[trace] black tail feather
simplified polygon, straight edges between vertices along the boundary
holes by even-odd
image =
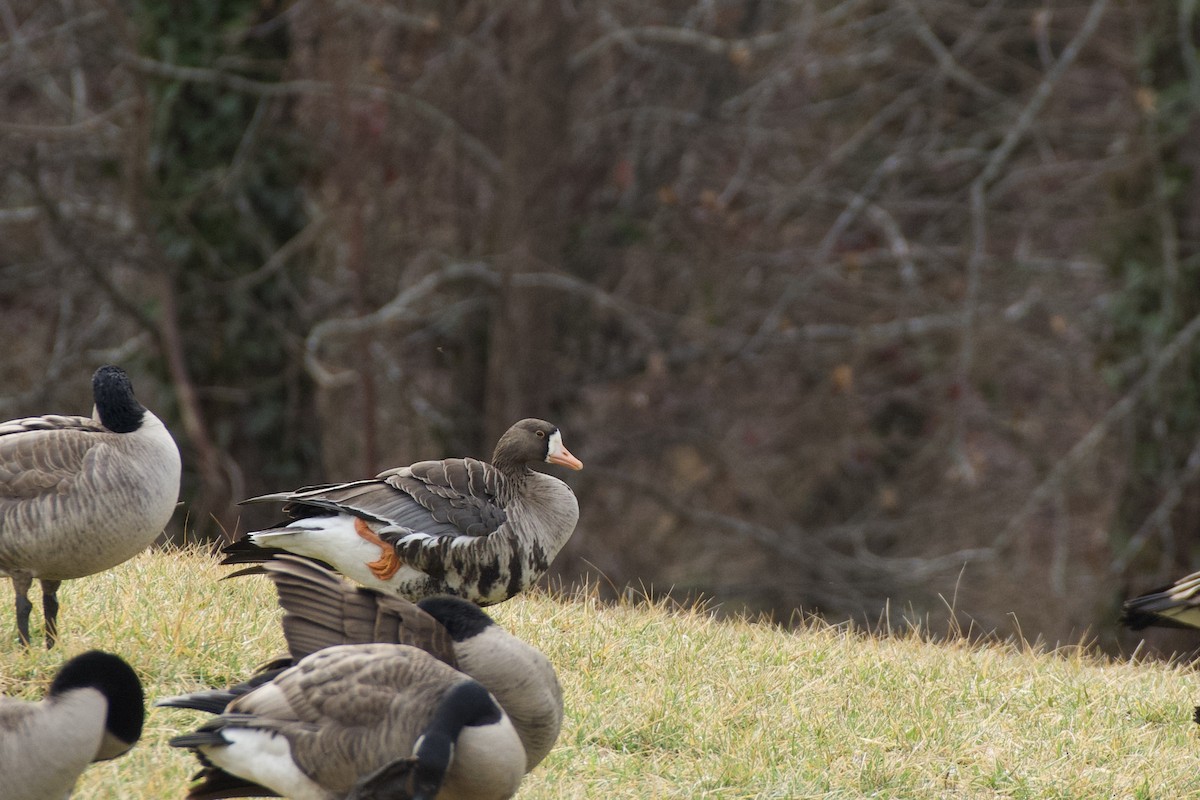
[[[212,714],[219,714],[223,712],[228,704],[240,694],[233,690],[213,690],[197,691],[189,694],[164,698],[155,702],[155,707],[167,707],[197,710]]]
[[[203,727],[195,731],[176,736],[169,740],[168,744],[173,747],[184,748],[196,748],[201,746],[222,745],[229,745],[228,741],[223,738],[219,729],[207,729]]]
[[[1148,627],[1155,627],[1179,629],[1190,629],[1195,630],[1194,626],[1177,621],[1170,617],[1132,607],[1127,604],[1119,619],[1120,624],[1134,631],[1142,630]]]
[[[231,774],[214,766],[207,766],[194,776],[186,800],[224,800],[228,798],[259,797],[281,797],[277,793],[267,788]]]
[[[270,560],[279,554],[287,552],[278,548],[264,548],[256,544],[247,537],[245,537],[222,548],[224,557],[220,564],[225,565],[250,564],[260,564]]]
[[[164,698],[155,702],[155,707],[170,707],[197,710],[213,714],[222,714],[232,701],[271,681],[295,663],[291,657],[283,656],[261,665],[250,678],[225,690],[213,689]]]
[[[281,548],[262,547],[254,543],[247,537],[221,548],[224,556],[220,565],[251,565],[227,575],[222,579],[250,575],[266,574],[262,565],[273,560],[282,555],[288,555],[295,559],[302,559],[330,570],[336,572],[332,565],[318,559],[292,554]]]
[[[267,574],[264,566],[260,563],[234,571],[219,579],[224,580],[251,575],[256,575]],[[222,564],[232,563],[231,562],[223,561]]]

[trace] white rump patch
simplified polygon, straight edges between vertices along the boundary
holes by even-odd
[[[326,800],[328,793],[304,774],[292,759],[289,742],[284,736],[257,729],[227,727],[220,733],[230,744],[219,746],[207,746],[200,748],[213,763],[230,773],[272,789],[281,795],[296,800]]]
[[[365,565],[378,559],[381,554],[380,547],[361,537],[355,529],[355,518],[347,513],[330,516],[310,517],[297,520],[288,527],[249,533],[249,539],[259,546],[278,548],[294,554],[321,560],[334,566],[336,570],[357,582],[376,587],[388,585],[375,578]]]

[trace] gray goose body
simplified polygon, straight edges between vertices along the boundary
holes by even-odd
[[[323,561],[357,582],[413,600],[440,594],[452,594],[482,605],[502,602],[523,591],[542,575],[575,528],[579,511],[574,493],[558,478],[530,470],[529,463],[547,462],[582,470],[582,463],[565,448],[558,428],[539,419],[520,420],[501,437],[490,464],[470,458],[420,462],[380,473],[376,478],[256,497],[243,502],[282,502],[289,519],[277,527],[249,533],[242,541],[226,548],[226,563],[258,563],[280,550]]]
[[[181,467],[178,447],[161,421],[137,402],[127,375],[117,367],[105,366],[93,375],[94,417],[48,415],[0,423],[0,574],[10,576],[16,590],[18,633],[28,643],[29,588],[34,578],[41,580],[48,645],[56,639],[57,588],[60,581],[83,577],[114,567],[148,547],[162,531],[172,515],[178,499]]]
[[[284,554],[262,567],[275,584],[284,614],[282,623],[289,654],[269,664],[269,671],[231,689],[201,692],[158,701],[160,706],[194,708],[215,713],[223,710],[235,698],[249,691],[269,676],[317,651],[333,646],[378,642],[404,644],[415,646],[477,681],[493,695],[510,718],[525,748],[527,766],[530,770],[543,760],[558,739],[563,717],[562,690],[553,667],[544,654],[500,628],[486,613],[468,601],[448,596],[429,598],[417,604],[379,591],[353,586],[332,572],[305,559]]]
[[[90,763],[117,757],[128,751],[140,737],[144,716],[144,701],[140,682],[131,668],[117,656],[93,650],[73,659],[60,670],[46,698],[38,703],[0,697],[0,784],[4,800],[62,800],[69,795],[79,776]]]
[[[525,757],[520,740],[503,710],[479,684],[421,650],[404,644],[341,645],[316,652],[262,685],[233,700],[223,712],[193,733],[171,739],[172,746],[197,749],[206,765],[201,783],[193,786],[189,798],[246,796],[261,796],[261,786],[294,800],[340,800],[353,792],[371,797],[371,774],[396,764],[407,777],[391,795],[444,800],[503,800],[516,792],[524,771]]]

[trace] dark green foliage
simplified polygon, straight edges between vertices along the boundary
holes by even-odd
[[[288,289],[303,281],[302,265],[295,260],[269,275],[251,277],[306,223],[300,185],[305,168],[303,144],[292,133],[286,100],[231,89],[217,81],[148,78],[154,112],[146,195],[161,251],[171,271],[187,363],[208,419],[222,421],[210,432],[219,448],[230,453],[253,478],[272,484],[285,483],[315,455],[311,439],[296,436],[297,420],[309,403],[306,382],[288,355],[289,340],[302,339],[306,321],[292,299],[300,294]],[[267,83],[278,81],[289,50],[287,26],[276,23],[279,9],[259,0],[181,4],[165,1],[140,3],[135,13],[142,55],[163,63],[230,73]]]
[[[1197,90],[1180,50],[1177,29],[1180,23],[1178,3],[1164,0],[1147,9],[1139,47],[1141,94],[1149,149],[1157,149],[1157,158],[1114,186],[1114,202],[1129,217],[1112,241],[1108,260],[1121,288],[1109,303],[1111,330],[1106,357],[1106,374],[1118,390],[1127,390],[1161,350],[1200,310],[1200,252],[1196,238],[1200,208],[1196,208],[1193,168],[1198,105]],[[1122,500],[1117,547],[1145,521],[1180,474],[1200,434],[1200,352],[1193,346],[1168,367],[1158,385],[1146,393],[1127,430],[1130,443],[1130,475]],[[1193,536],[1175,538],[1175,552],[1163,553],[1151,545],[1145,555],[1176,563],[1178,569],[1194,569],[1198,554],[1191,551]],[[1198,503],[1185,497],[1176,509],[1171,525],[1178,531],[1193,530]]]

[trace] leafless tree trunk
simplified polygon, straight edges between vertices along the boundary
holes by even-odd
[[[557,0],[511,3],[503,21],[501,58],[504,69],[502,197],[496,210],[495,263],[500,279],[489,329],[485,417],[487,441],[494,442],[506,428],[522,417],[547,415],[557,382],[551,340],[562,333],[561,299],[544,290],[515,284],[513,278],[523,273],[561,270],[567,219],[563,212],[567,200],[566,161],[570,152],[562,145],[569,140],[567,45],[570,35],[563,4]]]

